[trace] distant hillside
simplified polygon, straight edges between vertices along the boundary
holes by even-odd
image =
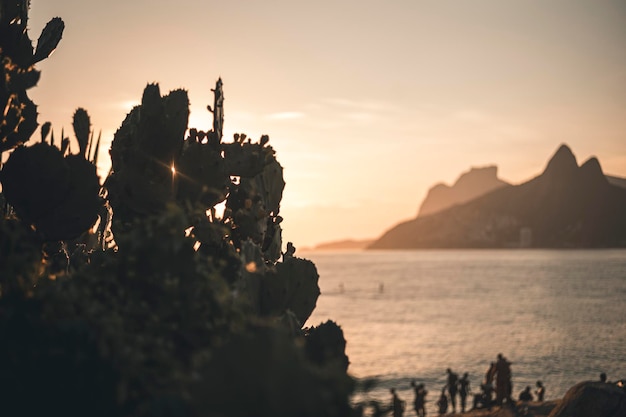
[[[606,177],[609,182],[610,183],[614,185],[618,186],[622,188],[626,188],[626,178],[624,178],[612,176],[607,175]]]
[[[373,249],[538,247],[565,248],[626,247],[626,189],[611,184],[604,175],[597,159],[592,157],[579,167],[569,147],[562,145],[550,160],[542,174],[521,185],[503,187],[463,204],[454,206],[429,216],[421,217],[396,225],[367,248]]]
[[[508,183],[497,178],[497,166],[486,166],[488,167],[477,168],[473,167],[469,171],[462,174],[452,186],[441,183],[437,184],[429,189],[428,193],[421,205],[417,216],[420,217],[435,213],[455,205],[467,202],[498,188],[509,185]]]
[[[309,248],[309,250],[355,250],[364,249],[373,243],[375,239],[359,240],[346,239],[346,240],[337,241],[331,242],[327,242],[319,244],[312,248]]]

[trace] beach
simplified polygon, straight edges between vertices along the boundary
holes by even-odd
[[[515,403],[515,407],[505,406],[495,406],[490,409],[479,409],[473,410],[463,413],[459,413],[445,414],[449,416],[464,417],[516,417],[520,416],[531,417],[547,417],[560,402],[562,400],[549,400],[551,401],[537,402],[523,402],[519,401]]]

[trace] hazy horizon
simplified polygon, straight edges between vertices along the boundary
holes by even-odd
[[[251,3],[191,1],[179,12],[170,2],[113,0],[105,3],[64,0],[47,2],[31,1],[30,35],[34,42],[47,20],[59,15],[67,24],[62,41],[52,57],[37,66],[43,72],[38,86],[29,92],[38,107],[40,125],[51,120],[55,131],[71,131],[71,117],[77,106],[88,109],[94,130],[107,142],[99,161],[109,161],[104,153],[128,110],[137,103],[147,82],[159,82],[162,92],[182,87],[189,91],[191,102],[190,126],[208,130],[212,117],[205,109],[212,101],[211,89],[219,76],[225,81],[225,141],[238,131],[256,139],[267,133],[285,172],[286,186],[282,200],[283,239],[303,248],[335,240],[375,238],[400,221],[414,217],[429,188],[439,182],[450,184],[472,167],[498,165],[499,178],[517,185],[539,174],[561,143],[568,144],[580,163],[596,155],[606,175],[626,176],[626,4],[620,1],[540,0],[505,2],[481,0],[470,2],[434,1],[398,1],[383,5],[372,1],[318,2],[314,4],[273,1]]]

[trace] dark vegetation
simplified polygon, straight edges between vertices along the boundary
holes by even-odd
[[[188,129],[189,101],[184,89],[162,94],[157,83],[146,86],[141,103],[127,115],[114,137],[110,150],[111,172],[102,184],[96,170],[100,139],[94,136],[87,111],[78,108],[73,117],[74,140],[63,134],[55,139],[49,122],[41,125],[41,138],[33,138],[38,126],[36,106],[26,94],[40,79],[34,65],[49,56],[61,39],[64,25],[60,18],[51,19],[33,49],[27,30],[28,1],[0,0],[0,58],[2,62],[0,148],[2,155],[0,211],[0,415],[13,416],[341,416],[354,414],[348,402],[355,382],[348,376],[343,332],[332,320],[313,328],[302,328],[315,306],[319,291],[315,264],[295,256],[293,244],[282,254],[280,203],[284,186],[283,171],[266,136],[254,143],[242,133],[227,143],[221,138],[224,113],[222,82],[218,80],[214,89],[213,124],[208,130]],[[224,202],[223,214],[215,207]]]

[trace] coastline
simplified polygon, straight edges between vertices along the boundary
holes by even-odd
[[[534,401],[528,402],[516,401],[515,407],[507,406],[494,406],[490,409],[476,409],[468,411],[464,413],[451,413],[445,414],[446,416],[459,417],[522,417],[548,417],[553,410],[561,403],[561,399],[538,402]]]

